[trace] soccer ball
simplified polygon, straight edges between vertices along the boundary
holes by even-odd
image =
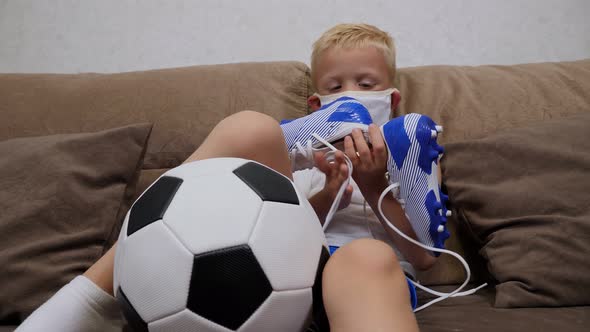
[[[115,295],[130,326],[136,331],[257,331],[301,331],[309,323],[311,312],[321,311],[321,273],[329,256],[324,235],[319,221],[307,199],[299,193],[288,178],[259,163],[237,158],[215,158],[184,164],[165,173],[144,192],[133,205],[126,217],[118,240],[114,270],[114,285]]]

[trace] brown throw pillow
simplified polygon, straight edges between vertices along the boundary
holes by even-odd
[[[12,139],[0,142],[0,275],[0,319],[23,319],[50,297],[53,293],[76,276],[82,273],[99,258],[119,230],[121,220],[130,203],[131,195],[141,167],[146,144],[151,130],[150,124],[141,124],[93,133],[67,134]]]
[[[567,306],[590,305],[590,192],[590,113],[530,125],[477,140],[446,145],[446,153],[443,164],[443,173],[451,200],[462,222],[481,243],[480,253],[487,261],[489,270],[498,282],[495,303],[496,307]]]

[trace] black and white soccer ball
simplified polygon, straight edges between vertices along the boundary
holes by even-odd
[[[329,256],[324,235],[319,221],[307,199],[299,193],[288,178],[259,163],[237,158],[217,158],[188,163],[168,171],[149,187],[136,201],[127,215],[119,237],[115,258],[114,285],[115,295],[130,326],[136,331],[211,331],[220,332],[301,331],[308,324],[311,313],[321,311],[321,273]]]

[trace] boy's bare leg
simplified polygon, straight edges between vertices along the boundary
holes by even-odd
[[[391,248],[384,243],[373,240],[356,240],[338,250],[328,261],[323,274],[323,297],[332,331],[418,331],[416,321],[411,309],[408,290],[404,275]],[[244,111],[233,115],[220,122],[212,131],[205,141],[185,162],[218,157],[238,157],[258,161],[292,178],[291,167],[282,131],[275,120],[266,115],[248,111]],[[84,274],[112,296],[114,250],[114,246]]]
[[[267,115],[251,111],[243,111],[232,115],[219,122],[202,144],[185,162],[221,157],[234,157],[255,160],[275,170],[292,179],[291,165],[283,133],[277,121]]]
[[[267,115],[250,111],[243,111],[232,115],[219,122],[201,145],[184,163],[203,159],[221,157],[235,157],[253,160],[257,161],[279,172],[292,179],[291,166],[282,130],[276,120]],[[116,243],[112,248],[83,274],[108,293],[113,295],[113,267]]]
[[[404,274],[393,250],[386,244],[379,241],[367,239],[353,241],[337,250],[328,261],[323,272],[323,292],[324,304],[332,332],[385,331],[419,331],[416,320],[411,308],[409,291]]]

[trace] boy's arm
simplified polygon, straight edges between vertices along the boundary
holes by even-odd
[[[386,147],[378,127],[373,124],[369,126],[369,135],[373,148],[369,148],[361,131],[356,129],[352,131],[352,135],[345,138],[345,151],[353,163],[353,176],[367,202],[373,210],[395,245],[409,262],[416,268],[422,270],[430,268],[436,260],[428,251],[404,239],[389,227],[378,212],[378,199],[383,190],[389,185],[384,175],[386,170],[387,154]],[[385,215],[390,222],[405,234],[417,240],[415,233],[410,224],[402,207],[392,195],[388,195],[383,199],[382,209]]]

